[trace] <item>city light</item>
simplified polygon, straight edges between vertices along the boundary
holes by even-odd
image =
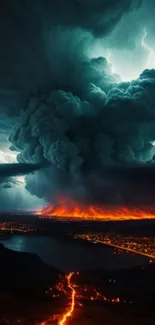
[[[155,258],[155,238],[153,237],[147,237],[127,236],[115,233],[105,233],[107,234],[101,233],[86,233],[88,234],[83,234],[75,235],[75,238],[79,238],[90,242],[95,243],[105,244],[117,249],[148,257],[149,258],[154,260]]]

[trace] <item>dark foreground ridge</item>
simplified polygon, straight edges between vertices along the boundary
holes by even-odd
[[[21,253],[10,250],[6,248],[1,244],[0,245],[1,274],[0,279],[0,290],[5,290],[18,293],[25,294],[27,293],[32,295],[39,294],[43,293],[48,286],[54,284],[58,281],[59,276],[59,272],[54,268],[48,265],[41,261],[41,260],[37,255],[29,253]]]
[[[73,320],[75,325],[84,324],[94,325],[94,320],[97,325],[103,324],[107,325],[142,324],[153,325],[155,321],[155,313],[154,309],[155,301],[155,264],[152,263],[147,265],[129,269],[110,272],[105,270],[87,271],[73,272],[71,287],[76,290],[76,299],[73,317],[66,325],[72,324]],[[53,322],[57,314],[60,320],[67,307],[70,300],[70,290],[66,292],[65,281],[64,283],[65,275],[54,268],[46,264],[35,254],[16,252],[5,248],[0,244],[1,271],[0,282],[0,325],[15,325],[19,324],[19,319],[21,325],[59,324]]]

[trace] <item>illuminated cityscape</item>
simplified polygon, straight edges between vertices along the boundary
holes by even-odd
[[[155,259],[155,238],[153,237],[145,237],[131,236],[126,236],[121,234],[113,233],[105,233],[107,234],[101,233],[88,233],[86,234],[80,234],[75,236],[75,238],[79,238],[90,242],[95,243],[105,244],[121,250],[129,251],[138,254],[142,255]]]
[[[29,233],[34,234],[36,233],[41,235],[48,232],[50,236],[58,236],[63,234],[66,238],[77,239],[81,239],[91,243],[95,243],[102,244],[116,248],[116,252],[120,250],[137,254],[145,256],[151,259],[155,259],[155,237],[151,235],[146,236],[142,235],[125,234],[119,231],[114,230],[109,232],[105,232],[103,227],[101,232],[93,231],[94,227],[99,229],[102,225],[97,222],[92,222],[84,221],[80,224],[75,222],[77,221],[72,219],[60,220],[63,222],[59,222],[59,219],[55,218],[49,219],[48,222],[42,218],[37,221],[33,218],[31,221],[24,219],[24,221],[16,220],[10,220],[7,216],[5,219],[0,221],[0,235],[3,236],[4,234]]]
[[[7,219],[4,221],[0,221],[0,235],[3,235],[5,233],[12,233],[12,234],[17,232],[18,234],[18,232],[23,233],[34,232],[38,230],[36,229],[35,229],[33,225],[25,223],[17,222],[9,221],[11,220]]]

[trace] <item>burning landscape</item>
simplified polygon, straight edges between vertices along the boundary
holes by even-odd
[[[0,195],[0,325],[155,325],[155,116],[155,0],[1,0],[0,5]]]
[[[54,205],[50,205],[36,212],[36,215],[38,215],[42,218],[52,218],[56,217],[58,220],[65,219],[74,219],[82,221],[83,220],[115,221],[136,220],[151,219],[155,219],[155,208],[144,208],[128,207],[130,208],[117,206],[107,207],[97,206],[79,202],[69,198],[62,198]]]

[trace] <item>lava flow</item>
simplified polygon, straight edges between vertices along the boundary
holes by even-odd
[[[73,275],[78,276],[79,272],[73,273],[75,272],[70,272],[67,276],[60,275],[60,281],[54,287],[50,287],[46,292],[49,296],[54,299],[62,297],[68,300],[68,306],[65,311],[61,314],[58,313],[56,307],[56,311],[52,313],[47,319],[35,324],[40,325],[50,325],[54,324],[63,325],[68,325],[69,318],[72,318],[75,312],[75,308],[78,312],[79,307],[86,307],[85,306],[85,302],[91,301],[90,302],[92,305],[93,301],[99,301],[108,304],[113,304],[127,303],[127,301],[121,301],[119,297],[116,296],[112,298],[106,296],[102,294],[101,288],[97,287],[97,288],[92,285],[91,284],[87,285],[83,283],[82,284],[78,281],[74,285],[72,281]],[[26,320],[18,318],[13,324],[27,324]],[[13,323],[9,320],[4,318],[4,324],[11,325]],[[85,309],[83,308],[83,313]],[[1,319],[2,321],[2,314]]]
[[[58,325],[66,325],[67,323],[67,319],[71,317],[73,314],[75,308],[75,304],[76,290],[75,290],[71,281],[74,274],[74,272],[70,272],[64,279],[62,278],[60,282],[57,284],[55,288],[57,292],[57,294],[52,294],[53,299],[54,298],[57,298],[62,294],[66,296],[69,296],[70,302],[70,304],[66,312],[63,313],[61,317],[58,321]],[[48,325],[52,323],[58,317],[55,315],[53,315],[46,320],[37,325]],[[70,293],[68,292],[69,290],[70,292]]]
[[[67,318],[71,317],[74,311],[75,307],[75,302],[76,292],[71,282],[71,279],[74,273],[72,272],[73,273],[68,273],[70,274],[66,277],[68,282],[68,287],[71,291],[71,302],[69,310],[64,313],[58,324],[61,325],[65,325],[67,320]]]
[[[38,215],[42,218],[56,218],[60,220],[63,219],[89,220],[109,221],[118,220],[116,221],[132,220],[151,219],[155,219],[155,209],[151,209],[142,208],[144,209],[130,208],[120,207],[106,208],[106,209],[100,206],[96,206],[88,204],[89,205],[79,202],[77,202],[69,198],[65,198],[59,200],[58,204],[48,206],[41,210],[36,212],[36,215]]]

